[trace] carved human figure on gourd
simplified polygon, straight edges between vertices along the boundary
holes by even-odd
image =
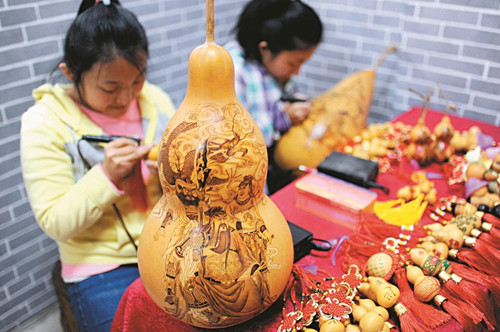
[[[185,98],[163,134],[159,155],[159,174],[164,195],[155,206],[144,227],[138,251],[140,273],[145,287],[152,298],[166,312],[187,323],[204,328],[228,327],[250,319],[266,309],[277,299],[286,286],[293,263],[293,246],[290,231],[282,214],[263,192],[267,170],[267,154],[265,142],[255,122],[238,100],[234,88],[234,68],[228,51],[213,42],[213,0],[207,0],[207,41],[192,51],[189,61],[187,94]]]

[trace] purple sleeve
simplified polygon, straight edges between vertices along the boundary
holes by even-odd
[[[276,101],[278,102],[274,103],[272,113],[273,111],[273,122],[275,129],[279,131],[279,132],[283,132],[287,131],[290,127],[291,126],[291,122],[289,117],[284,110],[284,103],[281,101]]]

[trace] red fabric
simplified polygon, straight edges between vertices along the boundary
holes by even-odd
[[[151,300],[139,277],[127,290],[123,296],[116,314],[111,331],[128,331],[132,332],[149,331],[199,331],[203,329],[196,328],[179,321],[168,315]],[[270,197],[281,211],[287,220],[312,232],[314,237],[326,240],[352,234],[355,230],[351,227],[346,227],[325,219],[313,213],[305,211],[296,205],[298,194],[293,182]],[[262,314],[243,324],[227,329],[231,331],[276,331],[281,322],[281,300],[274,304]],[[391,189],[388,195],[378,190],[378,200],[383,201],[396,198],[397,190],[407,184],[413,184],[408,176],[415,170],[407,163],[403,163],[396,174],[380,174],[377,181]],[[332,266],[332,252],[313,251],[298,262],[299,265],[320,268],[337,277],[343,275],[338,260],[336,266]],[[455,129],[461,131],[469,129],[473,125],[479,126],[484,134],[493,136],[497,142],[500,141],[500,128],[476,121],[450,115],[451,121]],[[448,186],[445,179],[438,180],[433,179],[439,197],[454,195],[464,198],[464,188],[463,184]],[[414,108],[393,120],[415,125],[419,116],[419,108]],[[432,130],[444,114],[430,110],[427,113],[425,124]],[[436,330],[445,331],[460,331],[461,327],[454,320]],[[441,165],[433,164],[423,170],[442,174]],[[346,214],[346,218],[353,217]],[[430,222],[429,218],[423,222]]]
[[[129,286],[123,296],[118,308],[110,332],[117,332],[121,331],[130,332],[151,332],[172,331],[195,332],[204,331],[204,329],[194,327],[176,319],[166,313],[157,306],[149,296],[140,277]],[[276,331],[281,323],[281,310],[280,301],[277,302],[260,315],[242,324],[217,331]]]

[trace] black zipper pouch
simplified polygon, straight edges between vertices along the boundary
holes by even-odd
[[[381,185],[376,182],[378,174],[379,164],[373,161],[352,156],[352,155],[334,151],[321,162],[317,167],[318,171],[335,177],[348,182],[367,188],[376,188],[382,190],[385,194],[389,193],[389,189],[386,187]]]

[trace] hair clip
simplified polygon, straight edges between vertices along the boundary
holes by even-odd
[[[111,4],[111,0],[96,0],[95,2],[96,4],[100,2],[102,2],[104,5],[109,6]]]

